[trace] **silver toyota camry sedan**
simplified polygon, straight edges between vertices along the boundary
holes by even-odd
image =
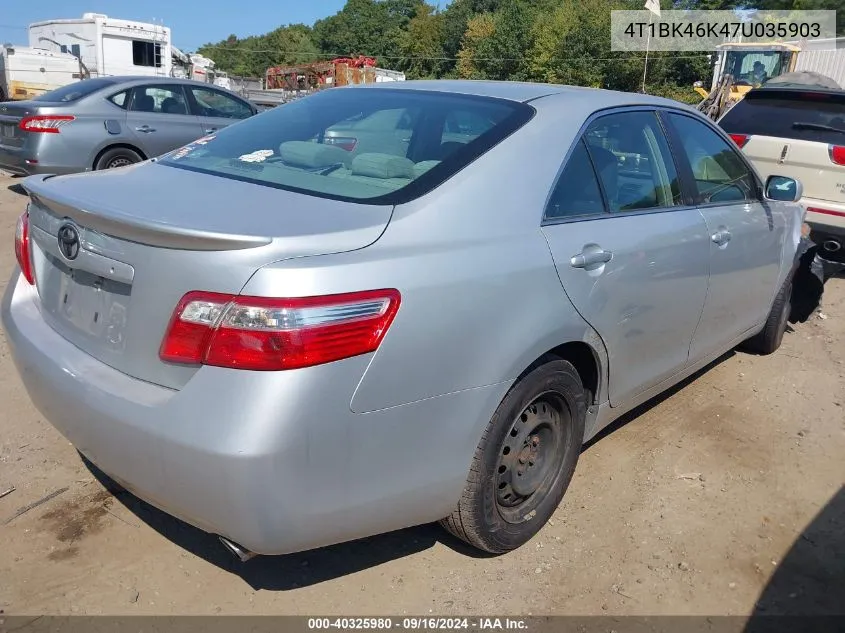
[[[2,319],[17,367],[34,404],[89,460],[138,497],[221,538],[239,556],[288,553],[438,520],[452,533],[483,551],[502,553],[526,543],[553,514],[569,485],[583,443],[616,418],[741,344],[761,354],[776,351],[785,332],[803,217],[800,182],[775,175],[764,183],[729,137],[700,115],[676,102],[641,95],[537,84],[436,81],[331,89],[248,119],[154,160],[106,172],[25,179],[30,202],[18,225],[15,246],[19,263],[3,300]]]

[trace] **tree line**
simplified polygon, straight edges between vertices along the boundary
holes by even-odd
[[[311,25],[295,24],[281,26],[263,35],[240,38],[233,34],[223,41],[204,45],[197,52],[213,59],[220,69],[236,75],[261,77],[269,66],[301,64],[339,57],[363,55],[375,57],[380,67],[404,71],[409,79],[453,78],[536,81],[631,91],[642,90],[644,54],[610,51],[611,10],[642,10],[644,0],[452,0],[444,10],[420,0],[348,0],[340,11]],[[689,102],[698,100],[691,86],[697,80],[708,81],[711,75],[710,55],[699,53],[652,53],[649,57],[645,91]],[[663,9],[837,9],[838,33],[845,33],[845,0],[675,0],[673,7],[663,0]]]

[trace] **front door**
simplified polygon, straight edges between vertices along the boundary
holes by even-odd
[[[696,208],[684,205],[674,162],[655,112],[645,110],[627,110],[595,118],[573,150],[548,204],[543,230],[548,241],[563,288],[578,311],[603,338],[609,357],[609,394],[611,405],[617,406],[683,369],[688,362],[689,347],[704,304],[708,278],[709,237],[704,219]]]
[[[248,118],[253,115],[252,109],[244,102],[231,95],[226,94],[221,91],[211,88],[191,86],[189,89],[193,104],[193,110],[197,115],[202,126],[202,131],[204,135],[212,134],[240,120]]]
[[[706,304],[690,350],[691,358],[697,359],[717,351],[765,320],[772,304],[780,271],[782,246],[785,235],[785,221],[763,202],[756,178],[741,157],[737,149],[707,124],[685,114],[671,113],[667,116],[690,167],[682,164],[682,170],[690,169],[695,199],[706,221],[710,240],[710,281]]]
[[[189,143],[201,137],[203,133],[199,118],[189,112],[186,96],[180,84],[150,84],[134,87],[132,91],[127,116],[127,127],[135,135],[137,144],[148,157],[156,157]]]

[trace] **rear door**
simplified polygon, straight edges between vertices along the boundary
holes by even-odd
[[[682,369],[687,365],[689,348],[704,305],[708,279],[709,239],[704,219],[695,207],[685,205],[670,148],[655,112],[648,110],[626,110],[596,117],[574,147],[547,204],[543,230],[548,241],[563,288],[578,311],[602,337],[609,355],[609,391],[611,404],[616,407]]]
[[[147,157],[159,156],[199,138],[203,133],[199,118],[190,112],[186,95],[182,86],[178,84],[156,84],[152,83],[134,87],[131,92],[127,120],[127,125],[134,135],[139,146]]]
[[[833,202],[832,211],[840,210],[839,218],[845,223],[845,200],[845,92],[817,92],[792,89],[767,89],[750,93],[720,120],[719,125],[736,140],[747,157],[754,163],[764,180],[774,174],[799,179],[803,186],[805,202],[811,207],[818,206],[814,201]],[[807,220],[814,220],[811,210]]]
[[[700,358],[718,349],[764,320],[770,309],[780,271],[782,248],[785,237],[785,220],[761,199],[762,187],[734,144],[724,138],[700,117],[673,112],[665,116],[675,133],[682,158],[681,171],[692,187],[694,199],[706,221],[710,240],[710,280],[706,305],[689,353],[692,359]]]
[[[247,103],[223,92],[212,88],[189,86],[188,89],[192,110],[197,115],[202,127],[203,134],[211,134],[231,124],[247,118],[253,115],[253,110]]]

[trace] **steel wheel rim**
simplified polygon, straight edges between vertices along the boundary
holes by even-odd
[[[123,157],[118,157],[109,162],[106,169],[112,169],[127,166],[132,164],[132,162],[129,158]]]
[[[549,391],[539,395],[514,419],[499,448],[494,477],[495,500],[498,511],[506,521],[517,523],[529,518],[543,500],[559,476],[565,453],[571,439],[570,413],[565,401],[558,393]]]

